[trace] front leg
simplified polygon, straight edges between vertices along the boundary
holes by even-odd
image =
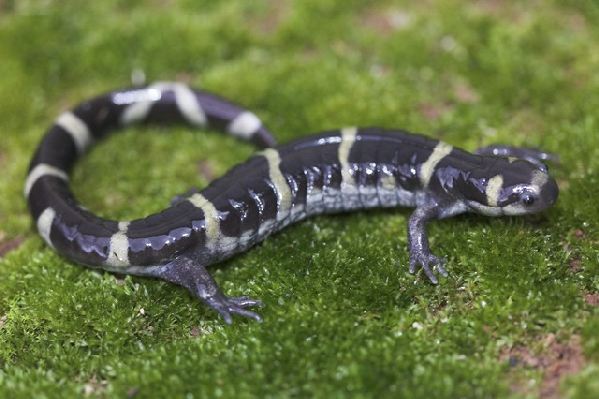
[[[417,208],[412,214],[409,219],[408,226],[408,238],[410,254],[410,264],[409,271],[413,274],[416,270],[416,266],[421,266],[424,272],[433,284],[437,284],[438,280],[433,272],[431,267],[437,266],[438,272],[445,277],[449,276],[443,266],[446,260],[438,257],[430,252],[428,236],[426,232],[426,226],[430,221],[439,217],[439,205],[424,205]]]
[[[223,318],[227,324],[232,324],[232,319],[231,314],[236,314],[254,319],[259,322],[263,322],[261,316],[256,313],[245,309],[245,307],[252,306],[263,306],[261,301],[252,299],[246,296],[236,297],[227,297],[222,291],[205,267],[186,256],[179,256],[176,259],[164,266],[156,276],[165,280],[182,286],[186,288],[194,295],[200,299],[207,305],[218,312]]]

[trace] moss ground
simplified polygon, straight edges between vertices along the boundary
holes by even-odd
[[[599,206],[599,8],[595,1],[408,1],[308,0],[304,1],[110,0],[101,2],[0,0],[0,304],[0,397],[27,398],[131,397],[242,398],[261,397],[582,398],[599,396]],[[21,191],[28,161],[43,133],[58,113],[95,94],[130,84],[132,71],[141,69],[149,80],[182,80],[231,98],[256,112],[283,142],[313,132],[350,125],[395,127],[424,133],[468,149],[493,143],[541,147],[559,154],[563,162],[550,166],[562,189],[558,204],[548,212],[532,217],[491,219],[468,215],[434,223],[428,228],[435,251],[448,257],[451,277],[434,286],[407,273],[406,224],[410,209],[382,210],[310,219],[286,230],[254,249],[214,268],[214,276],[228,294],[249,294],[265,301],[263,325],[238,318],[230,327],[183,290],[163,282],[91,272],[57,255],[34,233]],[[254,151],[250,146],[210,131],[150,127],[130,129],[97,146],[76,168],[72,185],[81,202],[104,217],[130,219],[161,210],[173,195],[193,186],[202,186]]]

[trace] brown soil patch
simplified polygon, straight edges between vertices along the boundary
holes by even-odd
[[[17,248],[24,242],[25,238],[23,237],[15,237],[15,238],[6,242],[0,243],[0,257],[2,257],[7,253]]]
[[[583,368],[586,362],[583,354],[583,350],[580,336],[576,335],[571,336],[569,340],[565,342],[558,342],[554,334],[548,334],[541,338],[543,339],[545,348],[543,352],[538,354],[533,354],[526,346],[520,346],[507,350],[500,355],[500,360],[509,362],[510,365],[515,368],[525,368],[541,370],[544,374],[540,386],[540,391],[539,398],[544,399],[553,399],[560,398],[559,386],[563,377],[574,374]],[[524,384],[516,382],[512,387],[513,392],[528,392],[529,388],[524,386]]]

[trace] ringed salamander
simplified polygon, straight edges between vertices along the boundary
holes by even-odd
[[[261,301],[245,296],[228,298],[219,287],[205,267],[248,249],[288,225],[314,215],[378,207],[416,207],[407,224],[410,255],[409,270],[412,274],[419,266],[433,283],[439,282],[431,270],[436,267],[441,275],[447,276],[442,259],[431,252],[425,226],[431,221],[469,211],[490,216],[529,214],[547,209],[556,202],[559,188],[541,161],[554,157],[535,149],[522,149],[500,146],[482,148],[473,154],[425,136],[380,128],[346,128],[303,137],[275,148],[274,139],[255,114],[212,94],[192,89],[181,83],[158,83],[148,86],[113,91],[87,101],[60,115],[43,138],[31,161],[24,191],[38,231],[48,245],[75,262],[117,273],[159,278],[185,287],[231,324],[233,313],[262,321],[261,317],[246,307],[262,306]],[[69,187],[69,172],[77,159],[112,130],[139,122],[185,122],[193,126],[212,126],[265,148],[201,190],[192,190],[174,199],[171,207],[142,219],[130,221],[114,221],[100,218],[78,204]]]

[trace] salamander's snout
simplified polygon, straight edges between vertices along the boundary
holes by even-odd
[[[550,207],[554,205],[558,199],[559,193],[559,188],[555,179],[549,177],[547,181],[542,185],[540,194],[540,198],[543,203],[544,201],[545,209]]]

